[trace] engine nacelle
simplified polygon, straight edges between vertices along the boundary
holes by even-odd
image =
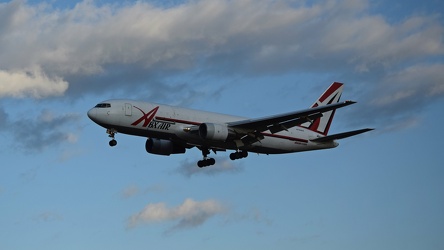
[[[222,124],[208,123],[202,123],[199,127],[199,134],[201,138],[207,140],[222,141],[226,141],[229,137],[230,135],[234,135],[235,133],[229,129],[226,125]]]
[[[160,139],[152,138],[148,138],[145,145],[146,149],[147,152],[152,154],[163,155],[167,156],[171,154],[180,154],[185,153],[186,149],[185,148],[181,146],[176,144],[169,140]]]

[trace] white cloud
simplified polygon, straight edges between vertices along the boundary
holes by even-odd
[[[176,207],[169,208],[164,202],[149,204],[140,212],[130,217],[128,224],[129,227],[134,227],[140,224],[165,222],[168,221],[176,221],[176,224],[167,231],[170,232],[181,229],[197,227],[206,222],[210,218],[225,213],[226,209],[221,203],[215,200],[197,201],[188,198],[181,204]]]
[[[50,78],[43,73],[40,69],[36,69],[31,71],[21,71],[11,72],[0,70],[0,98],[3,97],[26,98],[24,97],[43,98],[53,96],[58,96],[63,95],[68,88],[68,83],[59,77]]]

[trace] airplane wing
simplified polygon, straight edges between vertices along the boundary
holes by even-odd
[[[304,123],[314,120],[320,117],[322,117],[322,113],[334,110],[343,107],[356,103],[357,102],[351,101],[345,101],[343,102],[321,106],[307,109],[299,111],[292,112],[255,119],[251,119],[238,121],[227,123],[228,126],[233,129],[257,134],[269,130],[273,134]]]

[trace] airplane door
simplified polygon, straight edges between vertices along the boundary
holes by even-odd
[[[132,105],[128,103],[125,103],[125,115],[127,116],[131,116],[132,114]]]

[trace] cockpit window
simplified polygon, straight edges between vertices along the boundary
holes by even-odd
[[[97,108],[110,108],[111,106],[111,104],[109,103],[100,103],[95,106]]]

